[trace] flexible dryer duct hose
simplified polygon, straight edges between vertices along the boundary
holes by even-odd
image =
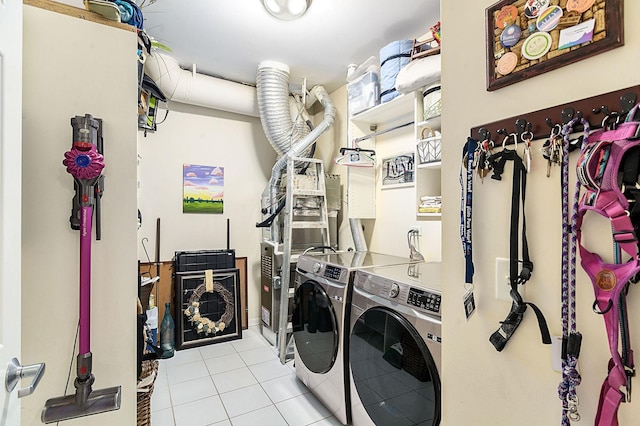
[[[272,61],[264,61],[259,64],[256,80],[258,107],[263,129],[267,138],[280,157],[289,151],[293,145],[309,133],[309,129],[306,123],[307,116],[303,105],[298,105],[289,94],[289,67],[285,64]],[[292,114],[296,117],[295,122],[292,118]],[[296,114],[297,109],[301,114]]]
[[[287,65],[271,61],[266,61],[259,64],[257,75],[257,93],[260,116],[265,135],[280,157],[272,168],[272,173],[269,184],[263,193],[263,211],[276,208],[279,182],[289,159],[293,157],[307,157],[310,148],[317,139],[332,126],[335,119],[336,109],[327,92],[322,86],[315,86],[311,91],[311,95],[306,105],[301,105],[295,121],[291,117],[291,98],[289,94],[289,69]],[[309,133],[306,124],[306,112],[304,108],[313,104],[317,99],[324,108],[323,121]],[[272,227],[272,240],[278,241],[279,237],[276,230]]]

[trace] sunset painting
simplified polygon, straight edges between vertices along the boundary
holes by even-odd
[[[224,167],[183,164],[183,213],[211,213],[222,214],[224,209]]]

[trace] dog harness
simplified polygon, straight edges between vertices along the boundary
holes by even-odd
[[[640,223],[640,185],[638,181],[640,165],[640,122],[626,122],[613,129],[603,129],[593,132],[581,153],[577,165],[578,182],[584,190],[578,205],[576,221],[576,231],[582,266],[592,282],[595,295],[593,310],[604,318],[611,358],[608,364],[608,374],[602,386],[595,424],[599,426],[618,426],[617,412],[621,402],[629,402],[631,397],[631,379],[635,374],[633,352],[630,347],[626,302],[626,296],[630,283],[636,283],[636,276],[640,271],[637,234]],[[590,251],[582,243],[582,224],[586,213],[591,211],[610,219],[612,231],[615,263],[607,263],[596,253]],[[622,256],[628,256],[629,260],[623,261]]]

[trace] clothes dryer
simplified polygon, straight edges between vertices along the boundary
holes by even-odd
[[[354,272],[362,268],[380,265],[407,264],[412,261],[408,258],[388,255],[372,252],[340,252],[321,254],[305,254],[298,256],[292,319],[293,334],[295,345],[295,363],[296,375],[342,424],[351,424],[346,365],[348,360],[343,349],[346,340],[344,331],[345,309],[344,300],[347,289],[352,281]]]
[[[441,264],[432,262],[416,264],[362,269],[355,272],[352,292],[348,293],[346,303],[350,302],[351,308],[350,318],[347,322],[349,343],[345,350],[348,355],[348,373],[350,385],[349,399],[351,404],[352,424],[356,426],[367,425],[425,425],[434,426],[440,424],[441,364]]]

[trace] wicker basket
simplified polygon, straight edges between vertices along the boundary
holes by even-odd
[[[151,423],[151,399],[155,382],[155,378],[150,384],[138,389],[137,396],[137,426],[149,426]],[[157,378],[158,364],[159,364],[157,360],[148,360],[142,362],[142,367],[141,380],[149,376],[154,373]]]
[[[433,162],[437,162],[441,160],[441,136],[440,132],[434,130],[429,127],[423,127],[420,138],[417,142],[417,151],[419,164],[424,164]]]

